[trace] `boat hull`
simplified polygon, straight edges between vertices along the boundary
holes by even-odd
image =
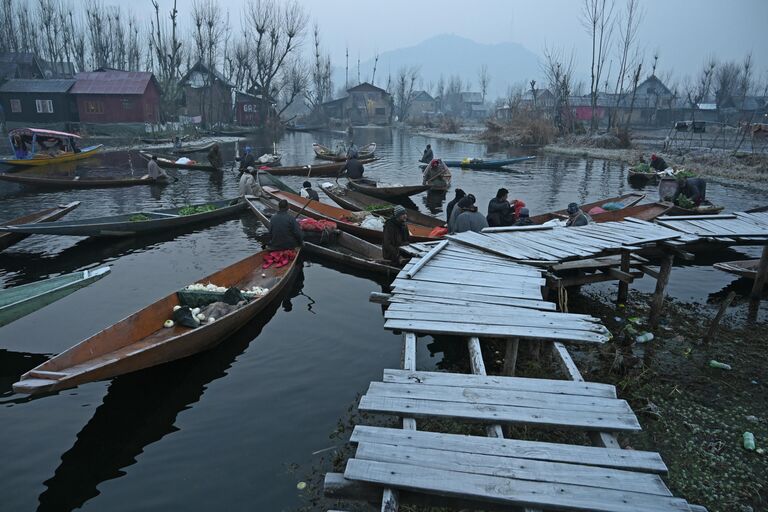
[[[337,177],[346,164],[343,162],[327,164],[298,166],[285,166],[270,168],[270,173],[279,176],[286,176],[325,177]],[[374,158],[360,160],[363,164],[373,162]]]
[[[444,164],[449,167],[456,167],[468,169],[490,169],[499,168],[504,166],[531,160],[537,158],[534,156],[528,156],[524,157],[519,157],[507,159],[494,160],[472,161],[467,162],[463,160],[443,160]],[[422,169],[426,167],[426,164],[419,165]]]
[[[316,158],[326,160],[338,162],[344,162],[348,159],[346,155],[340,155],[334,152],[329,148],[317,143],[313,143],[313,151],[315,152]],[[373,158],[376,150],[376,143],[370,143],[358,149],[358,159],[361,160]]]
[[[44,222],[52,222],[62,217],[79,206],[81,202],[77,201],[63,206],[48,209],[11,220],[5,223],[5,225],[24,224],[34,224]],[[24,239],[32,235],[30,234],[8,232],[0,233],[0,251],[4,250]]]
[[[165,168],[172,168],[192,170],[213,171],[217,170],[215,167],[209,164],[187,164],[177,163],[172,157],[168,157],[157,154],[141,151],[140,150],[140,155],[147,161],[151,160],[153,155],[157,156],[158,158],[157,162],[160,167]]]
[[[740,276],[752,280],[756,279],[758,269],[760,260],[758,259],[751,260],[744,260],[724,262],[714,264],[713,267],[719,270]]]
[[[594,202],[581,205],[581,209],[586,213],[593,208],[600,207],[607,203],[619,202],[624,205],[623,209],[634,206],[647,196],[645,194],[631,193],[616,197],[599,200]],[[567,210],[560,210],[530,217],[533,224],[541,224],[553,219],[559,219],[564,220],[568,218]],[[593,218],[604,214],[595,214]]]
[[[149,178],[107,179],[65,179],[53,177],[40,177],[24,176],[19,173],[10,174],[8,173],[0,173],[0,180],[6,181],[33,187],[55,189],[76,189],[99,188],[114,188],[134,186],[165,185],[167,182]]]
[[[375,197],[387,199],[407,197],[421,193],[430,189],[430,185],[418,185],[398,187],[378,187],[359,183],[349,179],[348,183],[348,187],[356,191]]]
[[[370,197],[365,194],[349,189],[344,189],[340,187],[337,189],[330,190],[327,188],[323,189],[324,193],[341,207],[351,211],[362,211],[367,209],[372,206],[384,206],[371,212],[387,217],[392,215],[395,205],[382,199]],[[406,209],[408,221],[412,223],[433,228],[438,227],[445,227],[446,223],[438,218],[410,209]]]
[[[85,159],[95,155],[103,148],[103,143],[98,145],[90,146],[82,149],[80,153],[69,153],[51,157],[24,159],[4,159],[0,161],[2,163],[9,165],[21,167],[33,167],[57,164]]]

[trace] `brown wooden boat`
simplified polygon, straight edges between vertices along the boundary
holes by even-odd
[[[620,196],[600,200],[590,203],[580,205],[581,210],[587,213],[593,208],[597,207],[601,207],[605,204],[610,203],[620,203],[624,205],[623,209],[605,213],[612,213],[619,212],[627,208],[635,205],[645,198],[647,194],[631,193]],[[531,217],[533,224],[541,224],[553,219],[559,219],[563,220],[568,219],[567,211],[565,209],[542,214]],[[604,214],[589,215],[594,219]]]
[[[395,205],[385,200],[368,196],[367,195],[347,188],[339,187],[328,187],[322,189],[327,196],[343,208],[352,211],[370,211],[375,214],[390,217],[393,213]],[[408,221],[412,223],[432,228],[437,227],[446,227],[445,221],[412,209],[406,209]]]
[[[243,289],[259,286],[270,288],[266,295],[251,300],[245,305],[209,323],[193,328],[177,325],[165,329],[164,322],[171,317],[174,306],[179,305],[179,298],[175,292],[72,347],[22,375],[21,379],[13,385],[15,392],[32,394],[48,392],[74,387],[84,383],[110,378],[179,359],[213,348],[244,325],[278,297],[287,283],[298,258],[282,268],[262,269],[263,260],[268,251],[261,251],[198,281],[228,287],[234,286]]]
[[[291,175],[309,177],[337,177],[346,164],[344,161],[340,163],[332,163],[315,165],[289,166],[273,167],[268,170],[270,174],[281,176]],[[361,160],[361,163],[368,163],[374,161],[374,157],[369,159]]]
[[[303,250],[307,253],[322,257],[342,265],[387,275],[395,275],[401,270],[384,260],[381,246],[373,244],[351,234],[337,229],[330,241],[321,244],[309,241],[305,238],[303,246]],[[250,209],[265,226],[269,228],[271,215],[278,210],[275,200],[262,197],[258,199],[247,196],[245,199]],[[297,219],[306,218],[306,216],[299,214]]]
[[[377,186],[376,182],[365,179],[360,180],[348,180],[348,187],[353,190],[378,198],[387,199],[401,198],[411,196],[431,189],[430,185],[393,186]]]
[[[723,211],[725,207],[716,205],[704,200],[699,206],[692,208],[684,208],[669,202],[660,202],[660,204],[667,205],[669,209],[666,213],[666,215],[671,216],[706,215],[716,215]]]
[[[313,143],[313,150],[315,153],[317,158],[339,162],[345,162],[347,159],[346,150],[341,154],[330,149],[318,143]],[[373,142],[358,148],[358,160],[373,158],[377,145]]]
[[[56,207],[43,210],[4,222],[0,222],[3,225],[32,224],[54,221],[62,217],[76,208],[81,204],[78,200],[65,205],[61,205]],[[4,250],[31,235],[23,233],[4,232],[0,234],[0,251]]]
[[[263,187],[263,191],[275,199],[285,199],[288,203],[290,209],[307,215],[308,217],[336,222],[340,230],[350,233],[371,242],[381,243],[383,239],[383,231],[363,227],[355,222],[355,212],[354,212],[316,201],[306,199],[300,196],[279,190],[273,187]],[[409,223],[410,242],[419,241],[432,241],[437,239],[430,236],[432,228]]]
[[[122,178],[118,177],[104,178],[82,178],[78,176],[70,177],[65,177],[33,175],[26,175],[23,173],[0,173],[0,180],[12,182],[23,185],[44,188],[51,188],[60,189],[71,188],[75,189],[123,187],[141,185],[163,185],[168,181],[152,179],[147,176],[142,177]]]
[[[203,144],[183,146],[182,147],[173,149],[172,153],[177,155],[190,154],[200,152],[204,152],[209,150],[219,142],[217,141],[210,141],[210,142]]]
[[[151,160],[153,156],[157,156],[157,162],[160,167],[165,168],[173,168],[193,170],[214,171],[218,170],[214,166],[208,163],[198,163],[192,164],[176,163],[177,158],[169,155],[161,155],[144,151],[140,151],[139,154],[147,161]]]
[[[719,270],[737,275],[753,280],[756,278],[759,265],[761,259],[754,259],[752,260],[744,260],[724,262],[714,264],[713,267]]]

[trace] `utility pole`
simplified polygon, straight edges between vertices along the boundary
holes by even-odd
[[[345,90],[349,88],[348,80],[349,64],[349,56],[348,45],[346,48],[346,58],[345,79]]]
[[[358,85],[361,83],[360,78],[360,58],[358,54],[357,65],[357,83]]]

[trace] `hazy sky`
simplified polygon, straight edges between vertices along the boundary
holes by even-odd
[[[375,53],[412,45],[437,34],[452,33],[485,43],[518,42],[540,56],[545,45],[573,48],[582,67],[589,64],[590,41],[578,18],[583,2],[579,0],[389,0],[380,1],[360,0],[299,0],[320,27],[324,47],[329,51],[336,66],[343,66],[345,47],[350,46],[350,62],[372,58]],[[679,76],[696,73],[708,56],[713,55],[720,59],[742,59],[747,52],[752,52],[758,74],[764,77],[768,67],[768,51],[764,42],[768,31],[768,0],[639,0],[645,14],[642,26],[642,43],[649,57],[657,48],[660,52],[659,67],[661,71],[672,70]],[[233,24],[238,25],[246,0],[219,0],[220,5],[229,10]],[[138,13],[147,16],[151,10],[150,0],[140,0],[132,4]],[[193,0],[177,0],[181,17],[187,17]],[[137,9],[138,2],[147,2],[147,11]],[[161,0],[161,6],[170,6],[173,0]],[[624,0],[617,0],[617,9],[624,6]]]

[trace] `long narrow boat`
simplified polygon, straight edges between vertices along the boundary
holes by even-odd
[[[316,201],[306,199],[298,195],[283,191],[267,186],[262,189],[270,196],[278,200],[285,199],[291,210],[305,214],[309,217],[320,220],[327,220],[335,222],[340,230],[353,234],[370,242],[381,243],[383,239],[383,231],[364,227],[354,220],[356,216],[354,212]],[[430,236],[432,228],[408,223],[408,227],[410,235],[410,241],[432,241],[438,239]]]
[[[285,130],[289,132],[304,132],[319,131],[325,129],[325,125],[311,125],[293,124],[289,124],[285,126]]]
[[[49,165],[80,160],[91,157],[99,151],[103,146],[102,144],[94,145],[79,149],[75,141],[82,138],[78,135],[66,132],[33,128],[18,128],[9,131],[9,140],[15,157],[0,159],[0,163],[21,167]],[[51,155],[44,151],[62,149],[58,153]],[[42,148],[42,152],[38,152],[38,148]]]
[[[200,152],[204,152],[209,150],[215,145],[219,143],[216,141],[211,141],[211,142],[204,144],[184,146],[180,148],[176,148],[172,150],[172,154],[188,154]]]
[[[344,231],[337,230],[332,239],[325,244],[317,244],[305,239],[303,246],[307,253],[319,256],[343,265],[387,275],[396,275],[401,269],[390,265],[384,260],[381,246],[373,244]],[[264,198],[260,199],[245,197],[250,209],[266,227],[269,227],[271,215],[278,210],[275,201]],[[303,215],[297,215],[298,219],[307,217]]]
[[[121,215],[37,224],[29,224],[0,226],[0,231],[15,233],[55,235],[109,237],[126,237],[176,229],[193,225],[221,220],[234,216],[243,211],[248,205],[236,198],[182,207],[148,211],[139,211]],[[196,209],[200,213],[193,213]]]
[[[165,168],[173,168],[193,170],[214,171],[218,170],[214,166],[208,163],[195,163],[193,164],[177,163],[177,159],[172,156],[156,154],[144,151],[139,151],[139,154],[147,161],[151,160],[153,156],[157,156],[157,161],[159,166]]]
[[[345,150],[342,154],[318,143],[313,143],[313,150],[317,158],[331,161],[342,162],[347,160],[347,155]],[[377,144],[373,142],[359,148],[357,152],[358,154],[358,159],[368,159],[374,156]]]
[[[82,178],[78,176],[72,177],[42,176],[37,176],[25,175],[21,173],[0,173],[0,180],[12,182],[23,185],[44,188],[66,189],[71,188],[75,189],[125,187],[140,185],[163,185],[168,183],[163,180],[158,180],[147,177],[125,178],[116,177],[108,178]]]
[[[362,180],[348,180],[348,187],[353,190],[378,198],[387,199],[401,198],[411,196],[431,189],[430,185],[394,186],[384,186],[380,187],[370,180]]]
[[[110,378],[186,357],[213,348],[239,329],[276,299],[288,282],[299,255],[287,265],[280,268],[261,268],[268,250],[248,257],[209,276],[201,278],[197,282],[210,283],[227,288],[251,289],[254,285],[269,289],[267,293],[224,315],[196,328],[185,327],[177,324],[169,328],[164,328],[164,322],[172,316],[174,306],[180,305],[178,294],[174,292],[74,346],[24,374],[13,387],[16,392],[33,394],[54,391],[74,387],[84,383]]]
[[[385,200],[379,198],[375,198],[362,193],[347,188],[339,187],[327,187],[322,189],[327,196],[343,208],[352,211],[369,211],[377,215],[392,216],[395,205]],[[412,209],[406,209],[408,221],[412,223],[433,228],[446,226],[445,221]]]
[[[72,152],[68,152],[60,155],[48,156],[38,155],[32,158],[26,159],[7,158],[0,160],[0,162],[9,165],[23,167],[31,166],[35,167],[39,166],[57,164],[85,159],[90,157],[98,153],[103,147],[102,143],[97,145],[89,146],[76,153]]]
[[[294,189],[285,183],[281,180],[273,176],[270,172],[259,170],[256,175],[256,179],[262,188],[268,186],[275,188],[281,191],[288,192],[292,194],[299,195],[299,192]]]
[[[174,138],[140,138],[141,142],[148,144],[167,144],[175,142]],[[189,135],[185,135],[179,138],[180,141],[184,141],[188,139]]]
[[[79,200],[68,204],[46,209],[1,223],[3,225],[30,224],[34,224],[54,221],[62,217],[76,208],[80,205]],[[6,232],[0,234],[0,251],[4,250],[11,246],[28,237],[30,234]]]
[[[66,296],[83,287],[88,285],[110,272],[110,267],[103,267],[98,269],[81,271],[63,275],[27,284],[0,290],[0,327],[31,313]]]
[[[621,196],[603,199],[590,203],[580,205],[581,210],[587,213],[592,209],[596,207],[601,207],[606,204],[611,203],[619,203],[623,205],[621,210],[613,210],[619,211],[635,205],[645,198],[647,194],[637,193],[630,193]],[[568,218],[568,212],[564,209],[530,217],[534,224],[541,224],[553,219],[560,219],[564,220]],[[603,213],[594,215],[590,214],[593,218],[598,217]]]
[[[674,216],[701,215],[715,215],[723,211],[726,208],[723,206],[715,205],[707,201],[702,202],[702,204],[693,208],[684,208],[669,202],[662,201],[660,204],[668,205],[669,209],[665,215]]]
[[[449,167],[455,167],[475,169],[488,169],[499,168],[504,166],[531,160],[537,158],[534,156],[525,156],[505,159],[487,160],[478,158],[458,160],[442,160]],[[427,164],[421,164],[420,166],[423,170]]]
[[[756,278],[759,265],[761,259],[754,259],[750,260],[742,260],[716,263],[712,266],[719,270],[733,274],[735,274],[745,278],[753,280]]]
[[[286,176],[291,175],[309,177],[337,177],[346,164],[344,161],[340,163],[332,163],[316,165],[286,166],[271,168],[269,172],[274,175]],[[368,163],[374,161],[374,158],[362,159],[360,163]]]

